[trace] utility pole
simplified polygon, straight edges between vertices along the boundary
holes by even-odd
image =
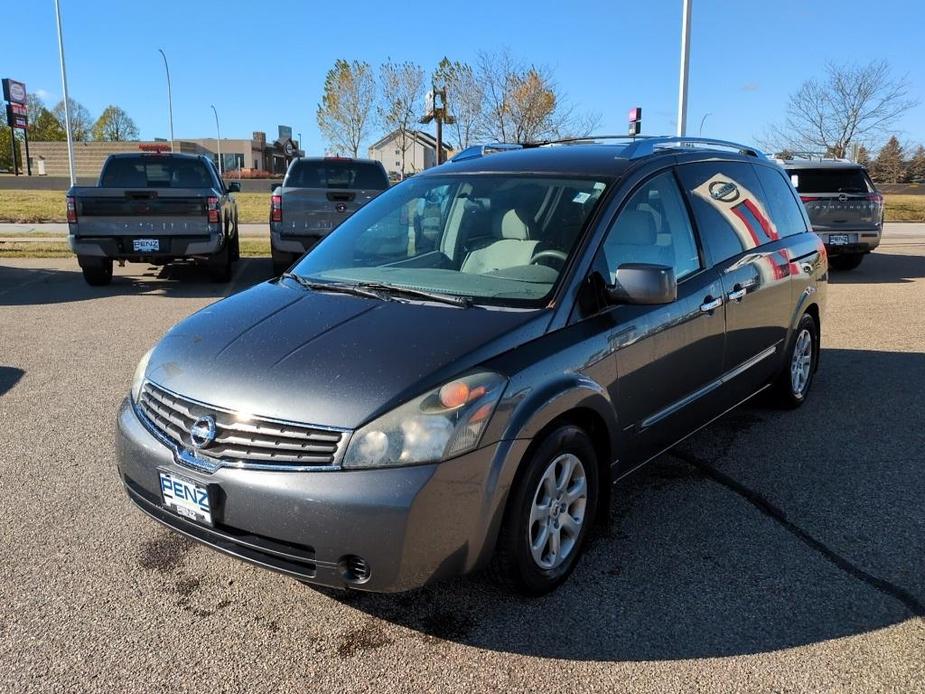
[[[65,123],[69,168],[70,182],[72,186],[76,185],[76,181],[74,157],[73,144],[71,132],[70,110],[64,50],[60,9],[59,0],[55,0],[55,5],[60,66],[62,82]]]
[[[223,176],[223,166],[221,150],[221,138],[218,114],[216,109],[214,105],[211,105],[215,118],[216,125],[218,138],[217,141],[217,151],[219,167],[219,172],[220,176]]]
[[[427,98],[427,113],[420,119],[420,123],[425,124],[435,121],[436,125],[436,155],[435,159],[437,167],[444,162],[442,135],[442,128],[443,124],[451,125],[455,122],[455,118],[448,113],[446,89],[433,87]]]
[[[683,6],[682,10],[681,55],[678,101],[677,130],[677,137],[684,137],[686,133],[687,107],[690,46],[690,24],[692,0],[682,0]]]
[[[173,122],[172,105],[172,94],[169,70],[167,59],[163,49],[158,49],[163,58],[166,73],[167,83],[168,98],[169,120],[171,151],[175,151]]]

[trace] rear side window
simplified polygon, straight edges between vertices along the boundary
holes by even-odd
[[[288,171],[284,184],[287,187],[310,188],[327,188],[357,190],[385,190],[390,186],[383,168],[375,163],[331,159],[333,160],[315,161],[295,160]]]
[[[806,232],[807,224],[803,213],[802,204],[795,195],[785,176],[784,172],[764,166],[754,166],[755,170],[760,181],[770,214],[778,233],[781,237]]]
[[[800,168],[789,171],[791,181],[796,189],[801,193],[866,193],[875,192],[864,169],[856,168],[804,169]]]
[[[100,187],[135,188],[212,188],[215,183],[209,170],[203,162],[197,159],[141,156],[137,157],[120,157],[109,160],[105,166],[100,179]]]
[[[679,167],[680,176],[690,200],[700,233],[714,263],[719,263],[733,256],[778,239],[779,235],[765,204],[761,184],[750,164],[739,162],[711,162],[683,165]]]

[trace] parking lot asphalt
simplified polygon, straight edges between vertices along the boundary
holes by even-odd
[[[195,268],[118,267],[112,287],[86,287],[74,260],[0,260],[0,690],[12,692],[301,691],[461,692],[500,691],[924,691],[925,676],[925,231],[890,227],[883,244],[858,270],[832,276],[820,368],[809,402],[796,412],[778,412],[757,401],[738,409],[617,487],[609,524],[599,531],[570,581],[551,596],[531,601],[503,594],[478,575],[393,597],[321,591],[220,555],[173,535],[131,507],[115,474],[112,440],[116,408],[129,386],[136,362],[170,325],[206,304],[270,276],[269,259],[244,260],[230,286],[212,284]]]

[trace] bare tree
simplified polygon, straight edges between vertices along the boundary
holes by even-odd
[[[380,121],[389,132],[398,131],[402,176],[406,173],[406,152],[415,140],[409,134],[413,125],[418,119],[424,96],[424,70],[413,62],[393,63],[390,58],[380,69],[381,102],[378,109]]]
[[[85,142],[90,139],[93,120],[87,108],[75,100],[70,98],[68,102],[70,115],[71,137],[73,141]],[[57,103],[52,112],[60,124],[62,129],[65,128],[65,116],[64,101],[62,100]]]
[[[906,78],[893,78],[887,61],[874,61],[865,65],[845,65],[827,64],[824,77],[807,81],[789,99],[784,124],[772,127],[767,141],[776,148],[787,147],[797,150],[811,150],[824,151],[830,156],[845,157],[852,142],[867,141],[885,133],[900,117],[918,103],[909,97],[909,84]]]
[[[477,128],[483,114],[484,93],[480,84],[476,78],[473,68],[469,65],[458,61],[452,62],[444,56],[433,75],[432,81],[435,86],[446,90],[448,112],[456,119],[451,127],[455,137],[458,149],[464,149],[473,143]]]
[[[506,50],[494,53],[480,52],[474,77],[482,89],[484,106],[477,128],[478,134],[487,139],[511,142],[529,142],[575,136],[579,137],[589,135],[599,121],[599,116],[592,114],[581,114],[570,104],[556,82],[550,68],[523,65]]]
[[[338,59],[326,75],[323,97],[316,110],[316,117],[319,129],[337,153],[348,152],[354,157],[358,156],[360,144],[366,138],[371,125],[376,98],[376,82],[372,69],[368,63]]]
[[[135,123],[122,108],[111,104],[102,113],[93,126],[92,133],[95,140],[104,141],[117,141],[138,140],[139,132]]]

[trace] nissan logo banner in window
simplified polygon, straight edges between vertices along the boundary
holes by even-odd
[[[754,248],[770,240],[779,239],[778,231],[759,198],[744,186],[721,173],[717,173],[692,191],[707,202],[722,215],[738,235],[744,249]]]
[[[25,84],[8,78],[2,79],[3,95],[5,100],[15,104],[26,105],[27,101],[27,94]]]

